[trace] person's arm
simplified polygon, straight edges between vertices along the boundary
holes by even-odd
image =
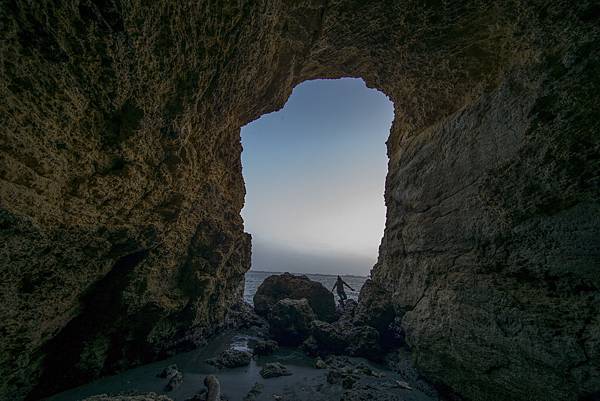
[[[337,285],[337,281],[335,284],[334,282],[334,285],[331,290],[330,292],[333,292]]]
[[[347,286],[347,287],[353,291],[356,291],[354,289],[345,282],[342,283]]]

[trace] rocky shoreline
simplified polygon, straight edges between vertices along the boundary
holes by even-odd
[[[256,309],[246,303],[241,303],[231,310],[230,319],[236,322],[236,328],[224,334],[225,341],[216,346],[211,342],[191,358],[195,365],[190,369],[190,360],[172,364],[169,360],[153,364],[162,367],[153,378],[145,377],[157,391],[141,391],[142,386],[132,381],[128,391],[115,391],[84,397],[85,401],[211,401],[218,399],[231,401],[288,400],[348,400],[430,401],[441,399],[438,391],[421,377],[412,365],[409,352],[402,348],[402,336],[394,324],[394,318],[386,306],[379,303],[348,301],[336,307],[332,293],[320,284],[301,276],[285,274],[269,277],[258,290],[255,296]],[[74,393],[65,392],[49,399],[53,401],[73,400]],[[360,297],[365,297],[376,288],[368,281]],[[198,375],[194,370],[201,365],[206,366],[205,375]]]

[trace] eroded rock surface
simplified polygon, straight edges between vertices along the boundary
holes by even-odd
[[[280,108],[297,83],[313,78],[362,77],[368,85],[384,91],[394,103],[396,115],[388,142],[389,171],[386,183],[387,224],[373,278],[391,300],[422,374],[472,400],[578,400],[600,391],[600,239],[599,130],[600,100],[599,9],[596,1],[359,1],[337,0],[199,2],[195,1],[36,2],[13,0],[4,3],[0,15],[1,53],[0,116],[0,317],[0,396],[11,399],[36,398],[199,343],[222,324],[228,307],[240,298],[244,273],[250,265],[250,241],[239,214],[243,204],[244,188],[241,174],[239,128],[260,115]]]
[[[267,318],[270,326],[270,331],[273,336],[279,343],[289,345],[298,345],[310,335],[312,325],[316,318],[316,314],[313,311],[309,303],[306,299],[288,299],[286,298],[279,301],[274,305]]]
[[[265,316],[269,314],[279,300],[286,299],[306,299],[314,312],[320,320],[331,321],[335,319],[336,308],[333,294],[320,283],[312,280],[305,276],[293,275],[289,273],[285,273],[280,275],[272,275],[266,278],[256,291],[253,300],[254,306],[257,313]]]

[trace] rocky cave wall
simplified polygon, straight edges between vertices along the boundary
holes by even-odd
[[[38,1],[9,0],[1,4],[0,202],[1,284],[0,394],[3,399],[37,398],[197,344],[224,324],[227,309],[239,298],[250,259],[250,240],[239,214],[243,204],[239,128],[260,115],[281,108],[295,84],[311,78],[361,77],[394,100],[396,116],[388,143],[389,171],[386,183],[387,223],[373,280],[391,296],[420,370],[430,379],[469,400],[582,400],[600,391],[600,306],[599,105],[599,3],[592,1],[413,1],[288,0],[272,1]]]

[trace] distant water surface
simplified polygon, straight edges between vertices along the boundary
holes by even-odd
[[[245,279],[245,283],[244,300],[253,305],[253,296],[260,285],[268,276],[282,274],[281,272],[251,271],[246,272]],[[354,291],[350,290],[346,286],[345,290],[348,298],[356,300],[360,291],[360,290],[367,278],[367,277],[347,275],[342,275],[342,279],[352,287]],[[322,283],[330,291],[335,283],[337,275],[311,274],[291,273],[298,276],[305,275],[310,279]],[[337,302],[337,295],[335,291],[334,292]]]

